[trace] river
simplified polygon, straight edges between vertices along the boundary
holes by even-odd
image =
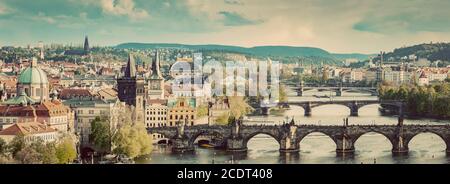
[[[151,155],[136,160],[136,163],[163,164],[207,164],[212,163],[221,164],[226,163],[249,164],[342,164],[350,163],[357,164],[395,164],[399,163],[404,164],[423,164],[428,163],[437,164],[450,163],[450,157],[446,156],[446,146],[444,141],[437,135],[430,133],[426,133],[420,134],[413,138],[409,144],[409,154],[406,156],[392,156],[391,150],[392,148],[391,144],[387,138],[380,134],[374,133],[369,133],[361,136],[355,144],[355,152],[354,156],[348,157],[337,157],[335,151],[336,147],[333,141],[328,137],[320,133],[313,133],[304,138],[300,144],[300,152],[297,154],[280,154],[278,150],[279,146],[277,142],[271,137],[266,135],[258,135],[252,138],[248,144],[248,152],[245,154],[232,154],[222,150],[218,150],[202,148],[197,147],[194,153],[174,154],[170,152],[170,147],[159,145],[155,145]],[[297,124],[338,125],[343,125],[343,118],[349,118],[349,124],[397,124],[397,117],[382,116],[378,109],[380,105],[369,105],[359,109],[359,117],[349,117],[350,110],[347,107],[338,105],[324,105],[312,109],[312,116],[308,117],[304,117],[304,111],[302,107],[295,106],[291,106],[290,109],[279,115],[261,116],[249,116],[254,120],[265,120],[280,124],[287,117],[294,118]],[[303,97],[289,97],[290,101],[319,100],[331,100],[327,98],[316,98],[311,95],[330,95],[330,92],[306,91]],[[359,93],[344,93],[344,97],[333,97],[333,100],[346,100],[350,99],[359,100],[364,100],[377,99],[369,94]],[[450,120],[418,119],[405,119],[404,124],[450,124]],[[289,96],[294,96],[295,94],[292,90],[288,90]]]

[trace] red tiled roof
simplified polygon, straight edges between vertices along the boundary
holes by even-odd
[[[0,130],[0,135],[20,135],[18,134],[26,135],[44,133],[51,132],[55,132],[56,130],[42,123],[33,122],[30,122],[26,123],[17,123],[1,131]]]
[[[62,89],[60,93],[60,98],[63,99],[69,99],[75,97],[88,97],[93,96],[89,90],[85,89]]]

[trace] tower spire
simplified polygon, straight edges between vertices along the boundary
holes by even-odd
[[[131,53],[130,53],[128,57],[127,68],[126,66],[125,73],[125,77],[132,78],[136,77],[136,68],[134,59]]]
[[[90,48],[89,47],[88,36],[85,36],[84,45],[84,50],[87,54],[89,52]]]
[[[160,70],[160,57],[159,52],[160,51],[156,50],[155,57],[152,62],[152,78],[158,79],[162,78],[162,76]]]

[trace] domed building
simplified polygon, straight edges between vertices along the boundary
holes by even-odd
[[[37,101],[41,101],[45,100],[49,98],[49,84],[46,73],[41,69],[37,66],[37,62],[36,58],[33,58],[31,65],[22,71],[18,79],[17,88],[17,94],[22,94],[20,93],[24,92],[31,98]]]

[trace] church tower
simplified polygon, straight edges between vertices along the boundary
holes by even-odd
[[[142,76],[138,76],[136,72],[136,65],[133,56],[129,54],[127,63],[124,74],[123,76],[117,79],[117,87],[119,100],[126,103],[128,105],[133,107],[133,112],[134,120],[138,122],[144,120],[144,99],[145,93],[144,86],[144,79]]]
[[[84,50],[85,54],[89,54],[90,50],[88,39],[88,36],[85,37],[84,46]]]
[[[152,61],[151,70],[151,75],[148,80],[148,95],[149,99],[164,99],[164,80],[161,74],[160,69],[160,57],[159,52],[160,51],[156,50],[155,56]]]

